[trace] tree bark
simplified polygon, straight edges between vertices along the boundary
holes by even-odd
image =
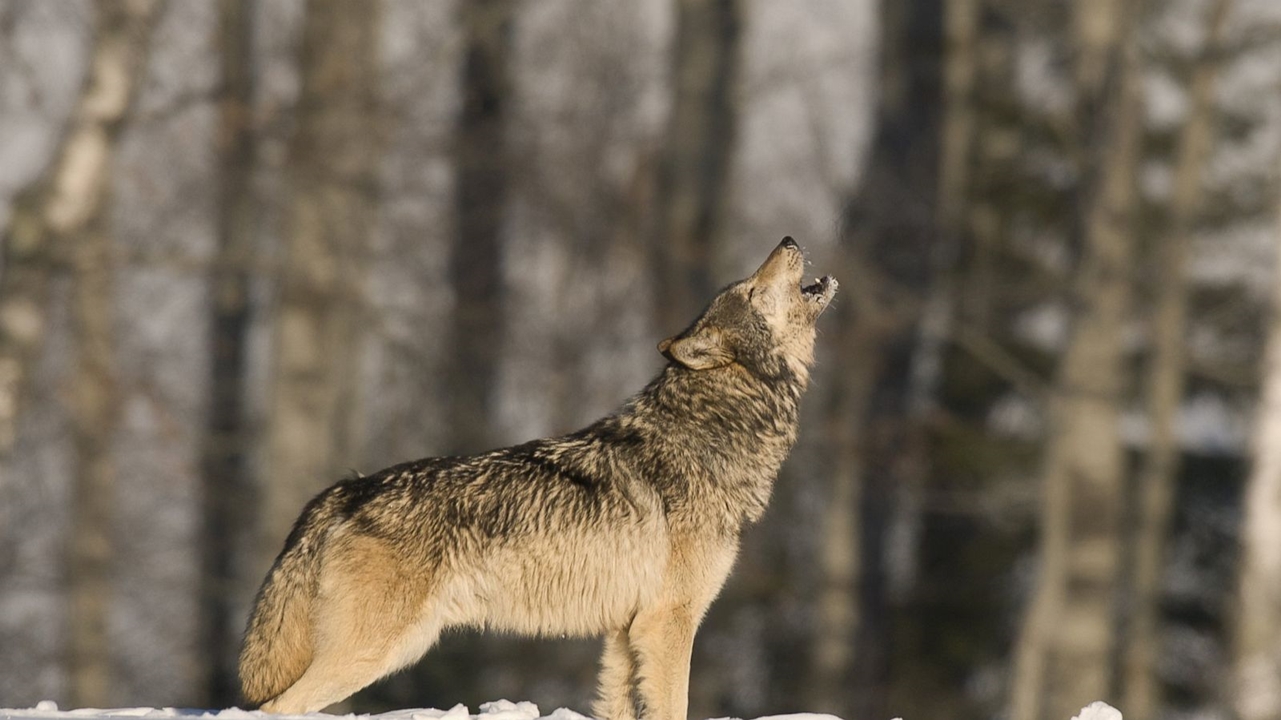
[[[805,703],[816,711],[847,715],[861,687],[854,681],[859,637],[864,623],[860,593],[864,570],[864,545],[860,528],[864,501],[866,444],[866,409],[873,392],[872,387],[882,370],[880,355],[867,349],[878,348],[891,327],[879,308],[860,298],[848,298],[833,310],[836,336],[830,341],[838,356],[851,358],[839,376],[832,378],[828,406],[825,410],[827,435],[821,442],[828,460],[826,468],[832,483],[823,504],[819,566],[820,583],[815,598],[816,622]],[[836,269],[853,268],[854,258],[846,258]]]
[[[1013,211],[1009,195],[1011,167],[1020,153],[1022,119],[1006,111],[1017,93],[1015,80],[1016,50],[1015,32],[990,2],[961,1],[954,13],[973,12],[981,17],[974,23],[979,27],[967,27],[968,22],[949,18],[949,53],[959,58],[972,54],[973,70],[959,71],[948,67],[949,86],[964,82],[973,96],[970,118],[959,117],[959,123],[972,125],[967,149],[973,168],[969,174],[959,174],[944,167],[943,222],[963,231],[965,268],[957,288],[956,309],[966,330],[979,336],[994,336],[1000,283],[998,268]],[[949,197],[961,189],[965,194],[965,203],[958,214],[948,211]],[[959,124],[951,119],[948,126]]]
[[[829,393],[827,455],[832,458],[831,490],[824,508],[822,574],[809,695],[816,706],[854,718],[884,715],[889,673],[889,610],[892,596],[912,573],[893,565],[895,530],[912,521],[912,493],[920,494],[926,468],[921,459],[923,427],[919,422],[930,392],[929,359],[936,356],[939,325],[923,327],[922,310],[946,304],[945,288],[936,284],[941,248],[939,201],[941,175],[945,169],[940,108],[944,103],[944,8],[942,0],[887,0],[881,4],[881,68],[876,127],[870,158],[858,191],[847,205],[836,273],[849,293],[835,309],[833,344],[845,359]],[[950,152],[960,153],[965,143],[955,136],[951,139]],[[960,174],[962,164],[948,158],[947,171]]]
[[[980,0],[945,0],[944,13],[943,84],[944,106],[941,130],[938,211],[939,228],[942,232],[959,233],[964,224],[968,195],[967,189],[971,166],[976,122],[973,96],[978,67],[979,20]]]
[[[0,274],[0,465],[4,464],[13,448],[31,371],[46,333],[50,276],[68,242],[86,230],[102,209],[117,138],[131,107],[145,70],[149,34],[161,4],[155,0],[104,0],[96,5],[95,33],[85,84],[51,163],[41,177],[18,193],[0,243],[4,272]]]
[[[1235,623],[1234,674],[1232,705],[1238,720],[1276,720],[1281,717],[1281,255],[1279,251],[1273,283],[1274,295],[1262,374],[1261,396],[1257,406],[1253,442],[1253,465],[1245,488],[1237,614]],[[1278,212],[1278,232],[1281,237],[1281,212]]]
[[[673,100],[663,150],[658,162],[654,233],[653,237],[657,328],[660,335],[672,335],[684,329],[715,290],[712,280],[714,252],[721,239],[730,192],[730,169],[738,126],[736,100],[739,77],[743,15],[739,0],[676,0],[677,17],[671,69]]]
[[[72,527],[68,546],[70,699],[74,706],[107,706],[110,701],[110,654],[106,627],[110,600],[111,528],[115,469],[111,451],[119,411],[115,383],[112,280],[114,269],[109,241],[109,183],[118,138],[130,113],[146,70],[150,34],[162,4],[144,0],[105,0],[99,2],[87,81],[50,171],[19,199],[6,239],[5,287],[0,302],[4,328],[0,333],[0,355],[4,366],[3,409],[0,454],[12,449],[18,403],[25,389],[27,368],[43,336],[51,258],[68,258],[73,274],[72,324],[77,349],[72,388],[72,429],[76,454],[72,494]]]
[[[218,100],[218,127],[215,147],[217,168],[217,254],[210,280],[211,307],[210,328],[209,404],[202,450],[203,519],[202,554],[202,641],[207,664],[204,682],[205,706],[228,707],[239,695],[236,662],[248,574],[245,557],[252,516],[246,509],[257,506],[257,495],[248,478],[247,459],[250,445],[244,417],[248,333],[250,322],[250,264],[255,240],[254,207],[252,184],[255,150],[255,131],[253,125],[253,4],[247,0],[219,0],[216,36],[221,77]]]
[[[288,151],[289,194],[286,227],[286,253],[275,338],[275,367],[264,491],[264,552],[274,555],[305,502],[341,473],[351,471],[355,455],[356,367],[360,349],[364,248],[375,227],[375,198],[379,157],[377,102],[379,3],[338,0],[308,0],[305,13],[301,52],[302,81],[296,130]],[[258,563],[265,567],[272,559],[265,554]]]
[[[465,45],[462,78],[462,105],[455,132],[454,151],[456,229],[451,264],[451,277],[455,293],[449,394],[450,398],[451,453],[475,453],[495,445],[493,418],[502,352],[504,290],[502,240],[511,182],[507,132],[511,116],[511,73],[509,68],[514,4],[509,0],[477,0],[459,5]]]
[[[1113,644],[1122,537],[1121,518],[1124,495],[1124,458],[1120,435],[1120,417],[1126,393],[1122,336],[1130,310],[1136,204],[1136,181],[1142,125],[1137,49],[1132,32],[1136,8],[1134,0],[1090,0],[1077,9],[1091,17],[1078,18],[1082,56],[1078,68],[1080,150],[1082,157],[1083,256],[1074,281],[1072,301],[1077,309],[1073,329],[1051,396],[1043,475],[1040,568],[1036,591],[1017,644],[1011,716],[1017,720],[1069,717],[1091,701],[1110,698],[1114,665]]]
[[[1222,36],[1232,0],[1215,0],[1210,12],[1207,35],[1189,87],[1190,111],[1180,136],[1176,160],[1174,192],[1170,203],[1170,233],[1156,248],[1158,268],[1153,327],[1154,332],[1147,401],[1152,433],[1141,475],[1133,575],[1133,613],[1128,622],[1124,663],[1124,692],[1126,715],[1137,720],[1154,720],[1160,712],[1161,690],[1156,668],[1160,645],[1160,595],[1166,543],[1181,456],[1177,432],[1177,422],[1185,385],[1185,337],[1188,311],[1186,254],[1202,199],[1202,174],[1210,145],[1213,115],[1213,88]]]
[[[77,239],[72,259],[74,269],[73,330],[77,345],[73,395],[73,421],[76,458],[72,511],[71,552],[68,570],[70,589],[70,656],[71,700],[74,707],[105,707],[110,705],[110,651],[107,623],[111,597],[112,535],[115,477],[112,443],[119,416],[119,396],[116,380],[114,320],[113,266],[105,213],[100,211]]]

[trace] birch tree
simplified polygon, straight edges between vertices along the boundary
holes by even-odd
[[[1083,255],[1073,280],[1071,303],[1076,309],[1072,331],[1051,393],[1042,485],[1040,564],[1037,586],[1016,647],[1011,716],[1017,720],[1070,717],[1088,702],[1109,697],[1113,667],[1114,617],[1121,551],[1124,460],[1119,421],[1126,392],[1122,338],[1131,303],[1137,175],[1142,125],[1138,49],[1134,34],[1136,0],[1089,0],[1076,5],[1077,155]]]
[[[93,47],[83,88],[49,166],[37,180],[17,194],[0,243],[4,272],[0,274],[0,464],[7,458],[16,439],[18,420],[29,387],[31,368],[46,334],[50,276],[70,239],[82,233],[102,210],[117,140],[144,73],[148,39],[159,4],[156,0],[106,0],[97,4]]]
[[[1160,645],[1160,592],[1165,560],[1165,551],[1181,454],[1177,433],[1177,422],[1186,380],[1184,339],[1188,323],[1187,251],[1202,199],[1202,175],[1211,142],[1214,85],[1222,37],[1233,0],[1213,0],[1201,54],[1195,66],[1188,91],[1190,109],[1178,141],[1169,231],[1156,247],[1157,278],[1154,305],[1152,357],[1148,374],[1147,403],[1152,432],[1141,472],[1134,558],[1132,615],[1127,626],[1124,666],[1124,705],[1127,715],[1138,720],[1151,720],[1159,714],[1161,695],[1156,669]]]
[[[300,57],[302,79],[296,129],[288,149],[288,192],[285,229],[286,254],[277,313],[271,419],[264,479],[264,552],[275,554],[306,500],[353,466],[356,414],[356,367],[361,345],[361,319],[364,248],[374,229],[379,144],[377,117],[379,3],[336,0],[309,0],[305,8]],[[259,564],[265,567],[271,559],[264,556]]]
[[[72,388],[72,421],[75,457],[68,571],[70,605],[69,662],[71,701],[78,706],[107,706],[111,700],[110,653],[107,630],[112,559],[111,528],[115,470],[111,448],[119,414],[114,357],[113,271],[109,215],[110,176],[118,137],[130,113],[145,72],[150,36],[161,5],[148,0],[122,0],[99,3],[87,82],[45,186],[27,198],[15,209],[13,241],[19,262],[17,280],[32,295],[7,298],[42,325],[41,309],[23,303],[44,302],[48,290],[37,286],[48,282],[47,267],[21,267],[35,257],[69,257],[73,275],[72,322],[77,351]],[[6,276],[15,269],[6,265]]]
[[[1247,481],[1243,505],[1245,515],[1241,535],[1242,557],[1240,561],[1238,599],[1235,628],[1234,669],[1235,680],[1230,696],[1233,709],[1240,720],[1276,720],[1281,717],[1281,255],[1279,251],[1273,283],[1274,295],[1262,373],[1261,394],[1256,411],[1252,451],[1253,464]],[[1281,238],[1281,215],[1278,211],[1278,237]]]

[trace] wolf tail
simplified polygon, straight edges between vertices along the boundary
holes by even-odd
[[[309,502],[296,522],[257,595],[244,638],[239,660],[239,673],[244,701],[254,708],[278,696],[298,680],[311,664],[313,653],[312,608],[318,585],[321,551],[336,518],[331,507],[331,494],[326,491]]]

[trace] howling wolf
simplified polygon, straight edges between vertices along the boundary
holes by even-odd
[[[722,290],[689,328],[657,346],[669,362],[652,382],[615,413],[577,432],[471,456],[426,458],[336,483],[306,504],[257,596],[239,659],[245,700],[270,712],[303,713],[318,710],[421,658],[447,627],[468,626],[539,635],[605,635],[596,716],[615,720],[685,720],[692,644],[697,627],[731,571],[743,526],[763,515],[778,471],[797,437],[799,403],[813,359],[816,320],[834,296],[838,283],[828,276],[802,288],[803,253],[790,237],[783,240],[753,275]]]

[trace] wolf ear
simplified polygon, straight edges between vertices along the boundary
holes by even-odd
[[[734,358],[722,342],[718,332],[706,330],[687,335],[676,336],[662,341],[658,346],[659,351],[667,358],[693,370],[706,370],[728,365]]]

